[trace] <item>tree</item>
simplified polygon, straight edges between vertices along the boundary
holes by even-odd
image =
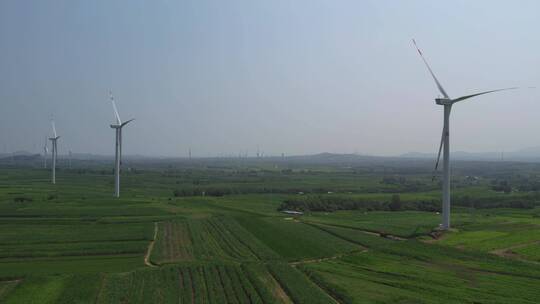
[[[399,194],[395,194],[393,195],[392,196],[391,201],[389,205],[390,210],[392,211],[396,211],[401,210],[402,206],[401,199],[400,201],[400,196]]]

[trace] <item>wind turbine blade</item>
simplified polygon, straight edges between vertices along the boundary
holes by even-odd
[[[440,83],[429,65],[427,61],[424,57],[423,54],[417,45],[415,40],[413,38],[412,41],[419,54],[426,66],[434,80],[438,88],[441,93],[445,98],[449,98],[448,94],[446,92]]]
[[[135,120],[136,119],[131,119],[121,124],[121,127],[123,127],[129,123],[130,122]]]
[[[512,88],[507,88],[492,90],[478,93],[470,95],[463,96],[452,100],[453,104],[454,103],[468,99],[474,97],[490,93],[497,92],[501,91],[518,89],[518,87],[510,87]]]
[[[57,134],[55,126],[55,121],[53,120],[51,120],[51,122],[54,138],[58,137],[57,136]]]
[[[115,115],[117,122],[118,125],[121,125],[122,123],[118,112],[114,98],[114,97],[111,91],[109,93],[111,102],[112,104]]]
[[[437,159],[433,173],[432,181],[433,180],[435,179],[435,174],[438,168],[439,162],[440,162],[440,158],[442,150],[444,143],[445,136],[444,127],[443,130],[441,137],[440,145],[439,147]]]

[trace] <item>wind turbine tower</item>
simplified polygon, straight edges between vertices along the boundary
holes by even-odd
[[[439,91],[444,97],[435,99],[435,103],[444,107],[444,116],[442,133],[435,169],[437,171],[441,155],[441,151],[443,151],[443,168],[442,199],[443,203],[442,214],[442,224],[441,228],[444,230],[450,229],[450,169],[449,164],[450,158],[449,125],[451,108],[455,103],[474,97],[485,94],[506,90],[517,89],[516,87],[492,90],[481,92],[452,99],[446,92],[438,80],[416,43],[414,39],[412,41],[433,79]]]
[[[114,197],[120,197],[120,170],[121,166],[122,146],[122,128],[130,122],[135,119],[131,119],[127,121],[122,123],[116,105],[112,92],[110,92],[110,98],[113,108],[116,120],[116,124],[111,124],[110,127],[114,129],[116,133],[115,154],[115,190]]]
[[[47,167],[47,159],[48,149],[47,142],[48,140],[46,136],[45,141],[43,148],[44,156],[43,158],[44,162],[44,169],[48,168]]]
[[[49,138],[50,141],[51,139],[52,149],[52,184],[56,184],[56,171],[57,151],[57,140],[61,137],[59,136],[58,136],[56,131],[55,124],[54,120],[51,120],[51,122],[53,133],[53,137]]]
[[[72,167],[72,152],[73,151],[69,150],[69,169],[73,168]]]

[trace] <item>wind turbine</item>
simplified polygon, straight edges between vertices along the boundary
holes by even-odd
[[[48,140],[46,136],[44,146],[43,145],[44,156],[44,167],[46,170],[47,166],[47,159],[48,149],[47,142]]]
[[[450,176],[449,159],[450,155],[449,140],[449,123],[451,108],[456,103],[470,98],[485,94],[506,90],[517,89],[516,87],[491,90],[451,99],[438,80],[416,43],[414,39],[412,41],[419,54],[435,82],[438,89],[443,96],[442,98],[436,98],[435,100],[436,104],[444,106],[444,123],[442,133],[435,169],[437,171],[441,155],[441,151],[443,151],[443,180],[442,189],[443,193],[442,198],[443,202],[442,215],[442,229],[446,230],[450,229]]]
[[[72,169],[72,152],[73,151],[69,150],[69,169]]]
[[[51,139],[52,147],[52,184],[56,184],[56,170],[57,150],[57,140],[61,137],[59,136],[58,136],[56,131],[55,124],[54,120],[51,120],[51,122],[53,133],[53,137],[49,138],[50,141]]]
[[[131,119],[127,121],[122,123],[116,105],[112,92],[109,92],[110,98],[113,108],[116,120],[116,124],[111,124],[110,127],[115,129],[116,133],[115,156],[115,192],[114,196],[119,198],[120,194],[120,172],[122,149],[122,128],[130,122],[135,119]]]

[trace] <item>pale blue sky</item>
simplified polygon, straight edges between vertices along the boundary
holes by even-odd
[[[124,130],[124,150],[126,154],[185,156],[189,146],[195,155],[236,154],[247,149],[252,155],[258,146],[268,154],[294,154],[332,152],[394,155],[410,151],[436,152],[441,130],[442,108],[432,102],[438,91],[409,40],[415,37],[449,94],[456,97],[473,91],[512,86],[540,85],[540,1],[341,1],[337,0],[205,1],[37,1],[1,0],[0,5],[0,149],[39,151],[50,130],[48,119],[54,113],[61,139],[58,150],[113,154],[114,132],[108,127],[114,117],[107,95],[109,88],[114,91],[122,119],[136,117],[136,121]],[[540,93],[536,90],[523,90],[490,95],[459,104],[453,110],[451,124],[452,150],[481,151],[500,151],[540,145]]]

